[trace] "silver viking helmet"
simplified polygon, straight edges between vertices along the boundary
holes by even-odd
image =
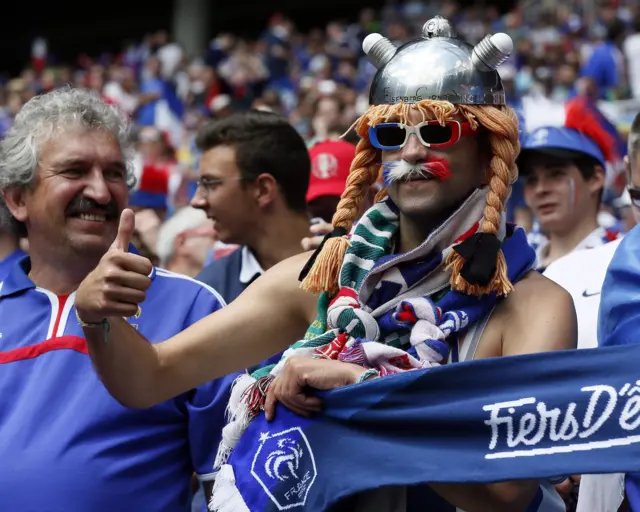
[[[439,15],[425,22],[422,31],[422,37],[398,47],[382,35],[375,33],[368,35],[363,42],[363,50],[378,70],[371,85],[369,101],[371,105],[414,103],[425,100],[436,100],[447,101],[453,104],[505,105],[505,95],[501,80],[496,68],[508,58],[513,49],[513,42],[507,34],[501,33],[487,36],[474,47],[457,36],[448,21]]]

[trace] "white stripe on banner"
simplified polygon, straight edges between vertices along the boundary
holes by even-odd
[[[640,442],[640,435],[636,435],[623,438],[611,439],[604,441],[597,441],[545,448],[540,448],[528,450],[518,450],[506,452],[497,452],[484,455],[486,459],[490,459],[513,458],[527,456],[547,455],[559,453],[568,453],[578,451],[586,451],[613,447],[618,446],[626,446]]]

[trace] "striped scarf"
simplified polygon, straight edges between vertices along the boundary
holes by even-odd
[[[318,303],[318,315],[303,338],[285,351],[279,362],[240,377],[234,385],[228,410],[232,420],[223,430],[223,438],[216,459],[215,470],[222,467],[252,418],[261,411],[266,390],[272,379],[279,374],[286,359],[292,354],[341,360],[367,367],[360,380],[441,365],[448,360],[450,343],[469,326],[490,312],[497,300],[495,294],[480,297],[470,296],[449,289],[450,273],[444,269],[446,259],[454,246],[476,232],[482,217],[487,190],[479,189],[417,248],[404,254],[393,254],[400,221],[397,208],[389,198],[376,204],[367,211],[350,233],[350,245],[343,262],[339,277],[340,291],[334,298],[322,293]],[[523,230],[503,224],[499,237],[503,242],[503,251],[507,260],[510,281],[515,282],[532,268],[535,255],[529,247]]]

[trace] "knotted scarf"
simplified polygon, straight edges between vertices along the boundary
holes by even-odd
[[[445,260],[454,247],[475,234],[481,221],[487,189],[477,189],[462,205],[417,248],[404,254],[394,254],[399,225],[398,209],[389,198],[377,203],[366,212],[350,233],[350,246],[343,261],[339,277],[340,291],[334,298],[322,293],[318,303],[318,315],[303,339],[289,348],[278,363],[241,376],[234,385],[228,411],[232,419],[223,430],[223,437],[214,466],[215,471],[221,469],[251,420],[260,413],[269,383],[281,370],[286,358],[293,354],[335,359],[358,364],[367,368],[360,380],[417,369],[439,366],[447,361],[451,342],[469,326],[490,313],[498,298],[493,294],[480,297],[469,296],[449,289],[450,272],[445,271]],[[523,229],[503,224],[499,237],[507,263],[509,279],[515,283],[532,268],[536,255],[528,245]]]

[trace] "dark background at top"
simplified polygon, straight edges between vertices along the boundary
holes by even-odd
[[[171,29],[173,0],[110,0],[105,4],[74,0],[59,2],[13,2],[4,2],[5,17],[0,37],[0,73],[17,74],[30,61],[31,43],[34,37],[41,35],[48,40],[50,52],[66,63],[74,63],[78,54],[84,52],[94,56],[104,51],[119,51],[125,41],[140,38],[147,32],[162,28]],[[290,0],[242,2],[231,0],[212,0],[212,12],[209,37],[222,30],[256,37],[264,27],[270,15],[277,10],[296,20],[297,26],[302,30],[324,26],[328,21],[341,18],[350,21],[355,20],[360,9],[365,6],[377,8],[385,4],[384,0]],[[509,0],[491,1],[504,9],[514,2]]]

